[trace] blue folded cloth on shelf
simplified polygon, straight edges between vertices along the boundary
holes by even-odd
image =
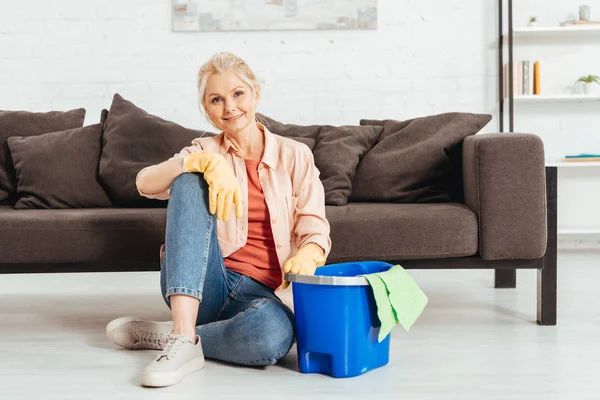
[[[379,342],[383,341],[395,326],[399,323],[407,332],[421,314],[429,300],[414,280],[407,272],[404,268],[399,265],[395,265],[387,271],[378,273],[359,275],[365,277],[369,283],[372,289],[377,307],[377,314],[381,324],[380,331],[378,337]]]

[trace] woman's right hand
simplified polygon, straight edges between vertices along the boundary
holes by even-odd
[[[243,206],[240,187],[236,177],[224,157],[219,154],[203,150],[189,154],[183,159],[183,172],[196,172],[203,173],[204,178],[209,186],[209,210],[211,214],[217,214],[217,218],[226,222],[229,218],[232,205],[235,205],[235,209],[237,218],[241,218],[243,214]]]

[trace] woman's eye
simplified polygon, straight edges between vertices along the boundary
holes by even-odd
[[[220,99],[221,98],[216,97],[214,98],[213,98],[211,102],[214,103],[218,102]]]
[[[242,91],[237,91],[236,93],[235,91],[235,96],[239,96],[238,97],[244,94],[244,92]]]

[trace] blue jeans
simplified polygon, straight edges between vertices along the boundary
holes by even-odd
[[[160,284],[163,297],[167,305],[171,308],[169,297],[174,294],[185,294],[199,299],[200,303],[196,323],[196,332],[201,337],[203,350],[206,357],[236,364],[257,366],[273,364],[289,352],[294,340],[294,317],[292,311],[275,295],[273,290],[247,276],[226,269],[218,242],[216,217],[208,211],[208,186],[201,173],[184,173],[176,178],[171,187],[167,210],[165,253],[161,265]]]

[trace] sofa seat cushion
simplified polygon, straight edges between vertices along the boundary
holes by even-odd
[[[67,263],[90,262],[156,262],[158,268],[160,247],[164,242],[167,209],[163,208],[107,208],[40,210],[17,210],[9,206],[0,206],[0,252],[3,256],[3,263]],[[454,203],[417,204],[366,203],[349,203],[345,206],[326,206],[326,213],[331,225],[332,250],[327,263],[366,259],[391,260],[471,256],[476,253],[478,240],[477,220],[475,214],[465,205]]]
[[[90,262],[156,262],[158,270],[159,251],[164,239],[164,229],[166,221],[166,208],[135,209],[131,208],[106,208],[31,210],[18,210],[8,206],[0,206],[0,251],[3,263],[67,263]]]
[[[327,217],[331,226],[332,249],[327,262],[332,263],[356,260],[395,260],[441,258],[471,256],[477,253],[478,237],[477,216],[465,205],[456,203],[412,204],[374,203],[349,203],[345,206],[326,206]]]

